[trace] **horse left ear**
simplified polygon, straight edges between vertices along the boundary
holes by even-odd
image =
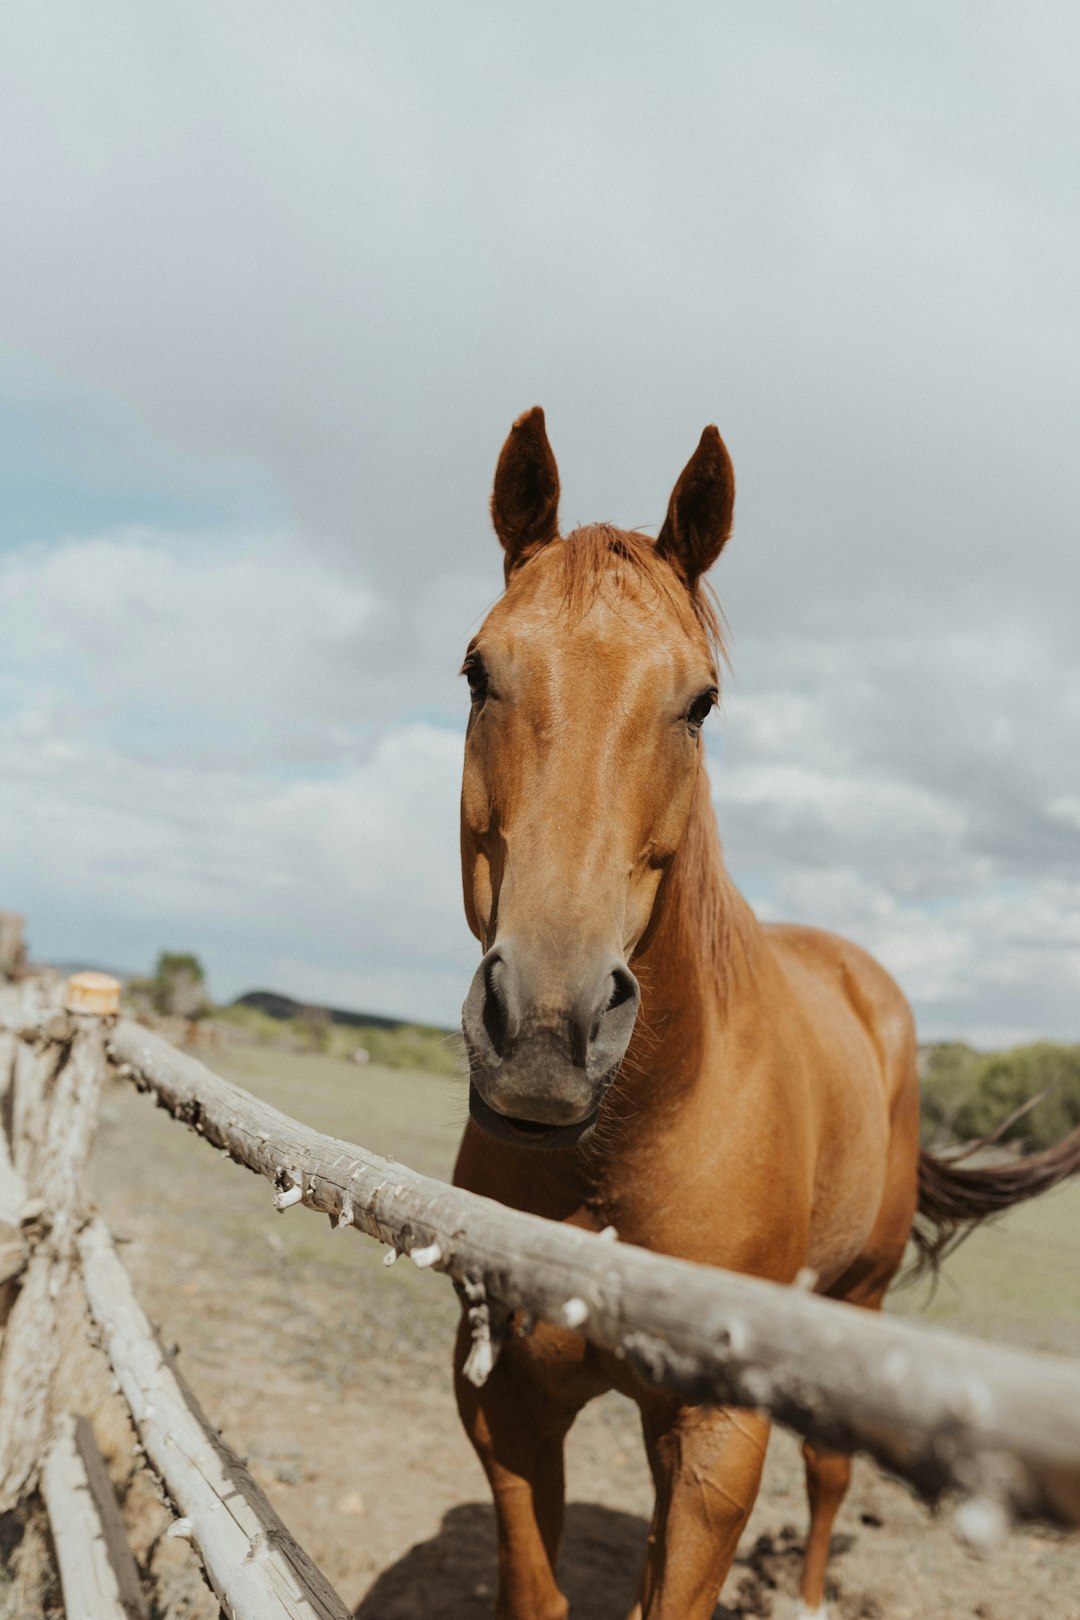
[[[679,478],[671,496],[666,517],[656,542],[656,551],[666,558],[693,592],[699,579],[715,561],[731,532],[734,508],[735,482],[731,458],[716,427],[710,424],[704,430],[697,448]]]
[[[557,465],[546,434],[544,411],[536,405],[516,421],[501,451],[495,475],[491,506],[493,525],[505,551],[505,575],[508,580],[514,568],[537,548],[555,538],[558,532],[559,479]]]

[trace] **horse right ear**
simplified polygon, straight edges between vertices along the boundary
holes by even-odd
[[[667,515],[656,542],[656,552],[667,559],[692,592],[696,590],[698,580],[716,559],[730,535],[734,511],[735,483],[731,459],[716,427],[711,425],[704,429],[698,446],[679,478],[670,499]]]
[[[543,409],[536,406],[516,420],[501,452],[495,475],[491,506],[494,528],[504,548],[506,577],[536,549],[556,537],[558,530],[559,479],[556,461],[547,438]]]

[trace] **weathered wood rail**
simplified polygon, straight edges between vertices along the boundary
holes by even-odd
[[[42,1473],[42,1491],[49,1514],[65,1605],[72,1615],[82,1612],[99,1620],[148,1620],[148,1613],[118,1507],[88,1420],[67,1414],[60,1418]]]
[[[91,1220],[80,1235],[79,1250],[87,1301],[146,1451],[180,1513],[183,1532],[195,1538],[207,1573],[218,1595],[239,1614],[306,1620],[350,1620],[349,1610],[288,1533],[253,1480],[208,1425],[144,1317],[108,1232],[99,1220]]]
[[[932,1502],[950,1487],[1019,1516],[1080,1525],[1080,1363],[1006,1349],[888,1317],[879,1317],[794,1289],[673,1259],[517,1211],[424,1176],[356,1146],[308,1129],[127,1020],[107,1035],[107,1052],[122,1072],[210,1143],[274,1183],[279,1204],[290,1197],[452,1276],[472,1302],[480,1376],[498,1348],[486,1352],[484,1334],[510,1310],[573,1326],[591,1342],[626,1359],[642,1377],[698,1399],[765,1408],[788,1428],[831,1447],[865,1451]]]
[[[298,1204],[326,1214],[335,1227],[352,1226],[454,1280],[467,1305],[474,1340],[469,1372],[480,1383],[490,1373],[506,1330],[525,1331],[536,1317],[573,1327],[591,1342],[623,1359],[643,1378],[699,1400],[765,1408],[781,1423],[830,1448],[865,1451],[931,1501],[953,1489],[963,1498],[961,1521],[972,1539],[990,1539],[1014,1516],[1080,1526],[1080,1363],[1005,1349],[899,1320],[873,1316],[805,1292],[677,1260],[513,1210],[426,1177],[358,1146],[317,1133],[220,1077],[132,1021],[72,1015],[33,997],[0,994],[0,1083],[15,1054],[15,1111],[24,1108],[34,1150],[0,1159],[0,1222],[8,1220],[8,1267],[24,1271],[0,1359],[1,1386],[19,1308],[38,1264],[45,1293],[56,1266],[78,1264],[87,1299],[142,1439],[224,1604],[239,1617],[338,1620],[348,1612],[287,1534],[238,1462],[225,1454],[149,1330],[104,1228],[88,1220],[76,1197],[92,1105],[106,1062],[212,1145],[270,1181],[279,1210]],[[0,1480],[25,1489],[36,1478],[26,1453],[32,1432],[5,1437],[0,1413]],[[54,1444],[50,1492],[61,1497],[76,1465],[62,1424]],[[61,1127],[32,1102],[48,1093],[80,1128]],[[32,1228],[37,1203],[52,1210],[46,1247]],[[100,1549],[85,1546],[69,1556],[100,1559]]]

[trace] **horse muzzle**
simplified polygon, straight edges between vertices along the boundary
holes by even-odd
[[[481,962],[463,1009],[463,1029],[470,1062],[470,1111],[475,1122],[492,1135],[524,1147],[570,1147],[583,1140],[595,1125],[604,1097],[620,1066],[632,1033],[641,997],[636,979],[624,963],[599,952],[579,964],[574,974],[542,972],[513,940],[498,941]]]

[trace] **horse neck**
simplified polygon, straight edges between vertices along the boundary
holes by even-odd
[[[621,1079],[622,1089],[634,1089],[634,1076],[641,1076],[641,1091],[660,1099],[671,1086],[681,1089],[696,1084],[701,1074],[705,1052],[731,1018],[734,1002],[748,991],[761,927],[726,872],[705,768],[700,770],[687,828],[659,900],[662,910],[649,945],[633,965],[642,989],[641,1016]]]

